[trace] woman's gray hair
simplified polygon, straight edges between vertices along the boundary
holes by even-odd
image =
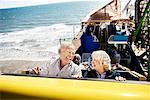
[[[105,71],[107,71],[111,69],[111,60],[109,56],[106,52],[102,50],[97,50],[99,51],[94,51],[92,54],[92,59],[99,60],[97,61],[102,61],[102,64],[105,66],[103,66]]]

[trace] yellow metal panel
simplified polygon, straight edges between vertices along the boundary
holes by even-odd
[[[116,82],[95,81],[83,80],[62,79],[52,78],[46,78],[32,77],[14,76],[10,76],[0,75],[0,91],[10,92],[30,96],[42,97],[58,99],[80,100],[86,99],[95,100],[104,100],[102,99],[109,100],[109,99],[116,100],[150,100],[150,84],[139,84]]]

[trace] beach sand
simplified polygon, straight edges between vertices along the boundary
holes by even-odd
[[[25,71],[31,68],[36,67],[40,67],[46,64],[47,61],[34,61],[20,60],[3,60],[5,61],[0,61],[0,74],[4,73],[8,73],[19,74],[22,72],[20,71]]]

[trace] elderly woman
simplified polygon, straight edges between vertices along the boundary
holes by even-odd
[[[99,51],[94,51],[92,54],[92,66],[94,70],[91,70],[84,73],[83,77],[86,78],[93,78],[108,79],[112,79],[121,80],[125,80],[124,78],[120,77],[120,74],[115,71],[112,71],[111,68],[111,61],[109,56],[106,52],[102,50],[97,50]]]

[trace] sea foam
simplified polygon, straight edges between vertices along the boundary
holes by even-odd
[[[67,39],[68,41],[73,39],[75,35],[80,29],[80,25],[66,25],[62,23],[58,24],[55,24],[50,26],[46,26],[36,27],[31,29],[15,32],[4,33],[0,33],[0,60],[47,60],[51,58],[53,56],[58,56],[57,51],[58,53],[58,48],[61,40]]]

